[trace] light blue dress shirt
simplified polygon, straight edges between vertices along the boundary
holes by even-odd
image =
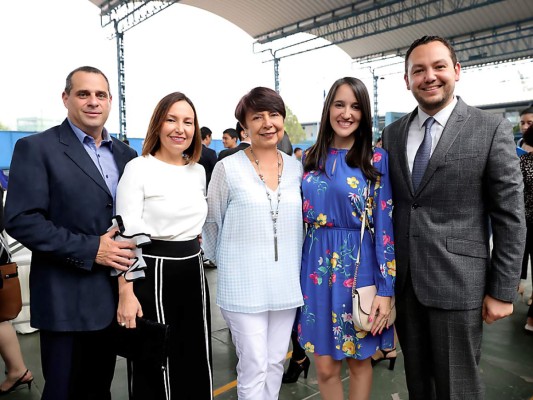
[[[93,137],[89,136],[76,126],[69,120],[68,120],[71,127],[89,155],[103,178],[115,201],[116,195],[116,190],[119,178],[119,171],[113,156],[113,145],[111,137],[104,127],[102,135],[103,136],[102,141],[99,147],[97,147]]]

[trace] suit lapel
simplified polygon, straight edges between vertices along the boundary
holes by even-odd
[[[445,156],[461,131],[467,119],[467,106],[458,96],[458,101],[445,126],[439,141],[429,161],[427,168],[421,181],[418,190],[419,192],[427,184],[437,169],[445,163]]]
[[[118,139],[112,138],[113,142],[113,156],[115,160],[119,174],[119,178],[121,177],[124,170],[126,163],[132,158],[127,154],[126,153],[126,149],[122,149],[117,145]]]
[[[65,146],[65,153],[73,162],[77,166],[86,174],[101,188],[111,196],[111,194],[103,178],[89,155],[72,130],[67,119],[61,125],[59,137],[59,142]]]
[[[416,108],[404,122],[400,128],[400,134],[398,146],[399,152],[398,156],[399,156],[400,167],[405,181],[412,195],[414,195],[414,189],[413,187],[411,173],[409,169],[409,164],[407,154],[407,143],[409,128],[412,121],[418,113]]]

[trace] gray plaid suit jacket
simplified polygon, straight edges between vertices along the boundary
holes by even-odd
[[[417,113],[417,109],[385,128],[382,135],[384,147],[390,154],[389,162],[394,202],[394,226],[397,270],[396,293],[400,298],[410,268],[414,291],[419,301],[426,306],[452,310],[467,310],[481,307],[485,293],[502,301],[512,302],[516,295],[525,243],[525,227],[522,176],[509,121],[498,116],[467,105],[458,97],[458,102],[445,127],[417,191],[413,190],[406,152],[406,147],[409,125]],[[492,228],[493,245],[491,254],[489,224]]]

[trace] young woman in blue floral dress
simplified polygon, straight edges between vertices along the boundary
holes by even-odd
[[[364,84],[356,78],[346,77],[336,81],[330,89],[323,110],[317,141],[306,153],[304,160],[304,174],[302,183],[304,220],[307,226],[302,258],[301,283],[304,302],[298,323],[300,344],[310,353],[314,353],[319,388],[323,399],[344,399],[341,378],[341,362],[346,358],[350,377],[350,399],[368,399],[371,393],[372,375],[371,357],[377,350],[394,348],[394,331],[387,321],[391,310],[391,298],[394,294],[395,262],[392,217],[392,198],[388,170],[388,153],[380,148],[372,149],[372,131],[369,95]],[[357,253],[361,242],[360,233],[362,216],[365,208],[365,189],[369,183],[370,208],[367,214],[370,230],[366,228],[361,248],[361,263],[358,270],[357,288],[376,284],[378,293],[372,304],[373,326],[371,332],[357,331],[352,323],[352,291]]]

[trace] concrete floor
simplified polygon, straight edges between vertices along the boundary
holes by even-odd
[[[486,385],[486,400],[533,400],[533,335],[527,335],[524,330],[527,308],[526,302],[516,299],[514,313],[511,317],[485,327],[481,363],[482,376]],[[216,269],[208,269],[207,273],[212,297],[212,325],[215,395],[216,400],[237,400],[235,370],[236,358],[227,327],[214,301],[215,297],[217,273]],[[408,396],[405,381],[401,348],[399,348],[398,357],[394,371],[389,371],[385,362],[378,364],[374,369],[374,379],[371,400],[407,400]],[[18,335],[27,365],[32,371],[35,379],[30,391],[25,386],[9,395],[9,400],[33,400],[40,399],[41,391],[44,383],[40,367],[39,346],[39,332]],[[279,400],[320,400],[314,368],[312,364],[306,380],[302,375],[297,383],[282,385]],[[118,358],[116,372],[112,390],[114,400],[127,400],[125,359]],[[531,282],[527,282],[525,300],[531,293]],[[345,387],[347,391],[348,381],[345,374]],[[0,358],[0,368],[4,368],[3,363]],[[184,385],[192,383],[184,382]]]

